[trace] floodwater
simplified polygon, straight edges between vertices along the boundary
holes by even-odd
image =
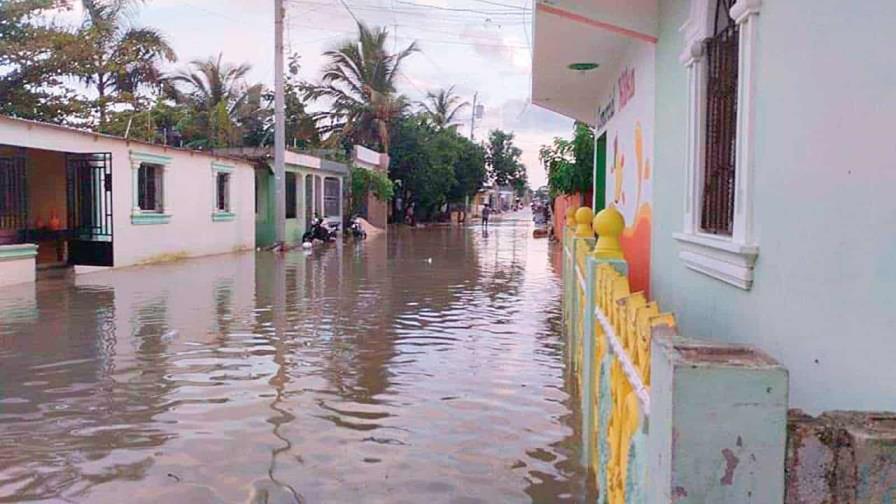
[[[579,418],[566,369],[560,325],[559,249],[532,237],[527,211],[496,220],[487,234],[478,228],[395,229],[389,237],[280,254],[269,252],[232,254],[117,270],[0,289],[0,502],[44,500],[50,502],[177,502],[440,503],[584,502],[589,499],[576,442]]]

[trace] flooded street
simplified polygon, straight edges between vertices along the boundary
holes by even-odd
[[[49,280],[0,290],[0,502],[43,500],[51,502],[188,502],[427,503],[584,502],[586,491],[576,443],[578,416],[567,376],[560,327],[559,249],[532,237],[528,211],[498,219],[486,235],[478,228],[395,229],[388,237],[278,255],[270,252],[231,254],[79,276],[73,280]]]

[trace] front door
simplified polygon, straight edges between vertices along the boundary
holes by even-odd
[[[91,153],[89,154],[67,154],[66,161],[68,260],[71,265],[113,266],[113,229],[111,153]]]

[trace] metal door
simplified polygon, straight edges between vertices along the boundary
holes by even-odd
[[[91,153],[89,154],[67,154],[66,162],[67,184],[67,218],[69,265],[113,266],[113,227],[111,153]]]

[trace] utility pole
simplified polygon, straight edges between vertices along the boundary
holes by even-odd
[[[470,136],[471,140],[475,140],[475,124],[477,111],[478,91],[474,93],[474,97],[473,102],[471,114],[471,131]]]
[[[274,84],[275,90],[274,111],[275,115],[274,148],[275,204],[275,240],[279,243],[285,243],[285,227],[286,213],[285,190],[285,109],[284,86],[284,43],[283,39],[284,27],[284,0],[274,0],[275,12],[275,75]]]

